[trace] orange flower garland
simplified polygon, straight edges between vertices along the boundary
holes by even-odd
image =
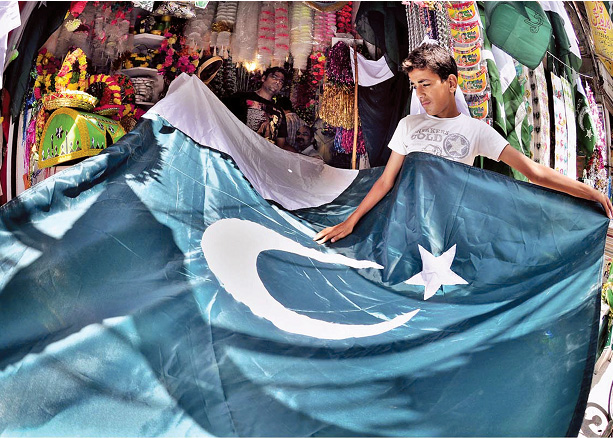
[[[84,52],[79,47],[73,51],[67,54],[56,77],[55,84],[55,90],[59,92],[67,89],[70,90],[85,90],[88,84],[87,79],[87,58]],[[78,63],[79,72],[78,79],[73,79],[73,69],[75,63]]]
[[[37,100],[41,99],[44,93],[51,91],[51,87],[52,77],[59,67],[59,61],[50,51],[49,53],[44,47],[39,53],[36,60],[36,77],[34,87],[34,98]]]
[[[102,74],[90,76],[88,83],[88,87],[94,85],[92,84],[98,83],[103,85],[103,94],[100,98],[99,106],[114,105],[121,105],[121,87],[114,78],[108,75]]]

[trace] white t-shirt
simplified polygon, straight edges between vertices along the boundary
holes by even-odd
[[[462,114],[452,118],[439,118],[425,114],[410,115],[401,119],[391,140],[388,145],[390,149],[402,155],[406,155],[411,152],[426,152],[452,160],[472,165],[475,157],[480,155],[498,161],[501,152],[509,142],[490,126],[481,121]]]

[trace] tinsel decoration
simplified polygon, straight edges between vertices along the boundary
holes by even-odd
[[[238,7],[236,24],[232,42],[232,48],[233,58],[236,63],[254,62],[256,55],[258,36],[258,21],[253,18],[258,17],[260,13],[260,2],[240,1]]]
[[[334,150],[339,153],[346,154],[353,154],[353,147],[354,129],[347,129],[340,127],[337,128],[334,140]],[[358,127],[357,150],[357,155],[364,155],[366,151],[365,150],[365,145],[361,126]]]
[[[272,65],[282,67],[289,55],[290,34],[289,23],[289,5],[287,1],[275,1],[274,3],[275,19],[274,48],[272,60]]]
[[[264,70],[271,64],[274,47],[274,19],[275,17],[274,2],[268,1],[263,1],[261,7],[259,19],[257,44],[258,52],[257,57],[260,68]]]
[[[236,20],[238,5],[238,1],[220,1],[218,4],[214,21],[211,27],[213,31],[218,32],[228,31],[231,32],[233,31]]]
[[[352,33],[352,13],[353,7],[351,0],[340,9],[336,13],[336,21],[337,33]]]
[[[332,82],[341,85],[354,86],[354,81],[351,64],[350,51],[349,47],[343,42],[339,40],[330,50],[328,62],[326,69],[327,77]]]
[[[323,93],[320,100],[319,116],[327,123],[332,126],[352,129],[354,125],[354,80],[352,76],[350,53],[349,47],[344,42],[338,42],[331,49],[329,54]]]
[[[304,71],[307,68],[308,58],[312,50],[313,41],[312,32],[313,10],[301,2],[292,2],[290,42],[290,50],[294,60],[294,68]]]

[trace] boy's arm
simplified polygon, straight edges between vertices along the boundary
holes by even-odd
[[[317,243],[322,244],[329,240],[335,242],[349,235],[359,220],[379,202],[391,189],[402,166],[405,156],[393,151],[392,151],[383,173],[377,180],[355,211],[343,222],[335,226],[326,228],[319,232],[314,238]]]
[[[613,207],[610,200],[602,193],[592,188],[587,185],[563,175],[550,168],[537,163],[531,160],[509,145],[507,145],[500,155],[499,160],[502,161],[523,174],[532,182],[539,185],[561,191],[574,196],[598,202],[602,204],[608,217],[613,219]]]

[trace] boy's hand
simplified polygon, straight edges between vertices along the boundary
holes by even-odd
[[[597,196],[595,200],[596,201],[601,203],[609,219],[613,219],[613,207],[611,201],[607,196],[602,193],[598,191],[595,192],[597,192]]]
[[[314,239],[318,244],[322,244],[329,240],[333,243],[345,237],[350,234],[353,230],[354,225],[347,221],[345,221],[335,226],[326,228],[321,231],[315,235]]]

